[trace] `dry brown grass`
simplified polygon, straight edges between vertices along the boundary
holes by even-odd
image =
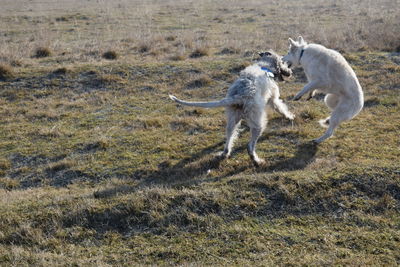
[[[210,51],[209,47],[205,46],[200,46],[202,47],[196,47],[192,53],[190,55],[191,58],[197,58],[206,56],[210,55]]]
[[[185,0],[166,1],[100,1],[95,5],[90,1],[3,0],[0,10],[0,61],[12,66],[19,78],[0,81],[0,266],[127,266],[134,264],[149,265],[264,266],[399,265],[399,240],[400,194],[398,137],[399,123],[400,54],[389,52],[397,49],[399,7],[395,1],[337,1],[330,3],[322,0],[278,1],[268,4],[263,1],[197,1],[195,5]],[[204,109],[184,107],[168,100],[168,92],[189,100],[221,99],[240,71],[250,63],[256,51],[272,48],[282,53],[287,50],[287,38],[300,35],[312,41],[343,51],[359,78],[365,93],[365,107],[357,117],[339,127],[334,137],[316,147],[307,142],[325,132],[316,122],[330,113],[318,97],[309,101],[289,101],[305,82],[304,71],[296,70],[294,79],[279,84],[282,98],[297,115],[293,125],[277,113],[270,113],[268,126],[258,145],[259,154],[268,163],[259,169],[250,163],[246,150],[249,129],[243,124],[232,158],[223,161],[214,154],[223,149],[225,120],[223,109]],[[53,53],[50,58],[32,59],[36,47],[48,47]],[[102,52],[112,50],[119,53],[118,60],[102,60]],[[189,55],[197,48],[208,48],[207,55],[193,59]]]
[[[241,52],[240,48],[234,47],[226,47],[222,49],[219,53],[223,55],[226,54],[239,54]]]
[[[190,88],[199,88],[207,86],[211,84],[212,83],[212,79],[207,75],[206,74],[202,74],[188,82],[187,87]]]
[[[170,59],[174,61],[181,61],[186,59],[186,55],[183,53],[176,53],[176,54],[171,56]]]
[[[3,81],[10,79],[14,77],[14,72],[11,66],[6,64],[0,64],[0,80],[4,80]]]
[[[2,22],[6,27],[9,41],[3,43],[0,50],[0,57],[5,57],[7,62],[29,58],[38,46],[52,48],[54,60],[73,61],[88,61],[87,55],[94,51],[105,51],[111,47],[115,48],[122,57],[131,54],[132,47],[136,47],[139,53],[155,56],[159,59],[169,59],[176,54],[190,54],[194,49],[205,44],[214,50],[225,53],[237,53],[271,48],[281,52],[287,50],[287,38],[302,34],[308,41],[319,43],[338,50],[347,52],[379,50],[395,52],[399,49],[399,34],[398,6],[391,1],[357,4],[351,1],[343,1],[330,4],[321,0],[315,1],[307,0],[296,4],[296,9],[292,9],[293,3],[289,1],[275,3],[272,7],[265,5],[259,0],[247,5],[238,1],[231,2],[221,1],[212,5],[205,1],[199,1],[194,8],[182,0],[175,1],[173,6],[167,6],[165,12],[158,12],[162,5],[159,1],[151,4],[132,6],[129,2],[119,3],[103,2],[95,10],[86,3],[78,3],[79,9],[68,2],[72,10],[52,12],[55,3],[40,7],[41,15],[35,19],[29,12],[20,15],[18,5],[21,1],[35,13],[37,6],[20,0],[15,3],[7,2],[4,9],[14,16],[20,19],[21,23],[15,24],[5,16]],[[23,34],[26,29],[30,29],[30,37]],[[114,22],[118,22],[119,27],[112,27]],[[289,19],[279,20],[283,17]]]
[[[52,54],[51,50],[47,47],[39,47],[35,49],[34,56],[36,58],[43,58],[51,56]]]
[[[104,52],[102,55],[103,58],[110,60],[116,60],[118,57],[119,56],[117,52],[112,50],[111,50]]]
[[[248,134],[245,124],[231,159],[222,161],[214,155],[223,148],[225,119],[223,109],[204,109],[181,107],[166,98],[171,89],[188,99],[217,99],[223,96],[230,83],[249,62],[237,55],[165,63],[150,56],[149,62],[119,61],[102,61],[96,64],[68,65],[68,75],[49,75],[58,65],[58,61],[38,71],[37,65],[21,70],[23,75],[18,81],[2,82],[0,136],[0,259],[10,265],[75,265],[106,265],[142,262],[149,264],[184,264],[191,262],[207,265],[221,265],[235,262],[240,265],[252,265],[256,261],[261,265],[298,264],[311,265],[316,263],[349,265],[386,262],[390,265],[397,263],[398,229],[393,227],[399,216],[399,182],[397,178],[397,133],[398,95],[394,86],[398,81],[397,55],[364,52],[348,55],[366,93],[366,106],[359,116],[339,128],[333,138],[317,147],[306,142],[325,130],[318,127],[317,120],[326,116],[328,111],[318,99],[296,102],[288,101],[303,83],[301,76],[296,72],[297,82],[279,83],[282,97],[298,117],[293,126],[278,114],[272,113],[267,128],[258,145],[259,154],[268,162],[263,168],[253,168],[245,151]],[[376,250],[383,247],[387,248],[377,256]],[[270,258],[265,258],[265,251],[272,253]]]
[[[165,39],[167,41],[171,41],[169,42],[175,41],[177,37],[174,35],[168,35],[170,36],[166,36]]]
[[[53,74],[59,75],[63,75],[67,74],[70,70],[68,68],[64,67],[60,67],[53,71]]]

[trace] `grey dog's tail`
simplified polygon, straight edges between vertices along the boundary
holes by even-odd
[[[183,105],[200,107],[207,108],[224,107],[237,104],[241,104],[242,103],[242,99],[240,98],[225,98],[221,100],[217,101],[205,102],[189,102],[181,100],[172,95],[169,95],[170,99],[171,99],[176,102]]]

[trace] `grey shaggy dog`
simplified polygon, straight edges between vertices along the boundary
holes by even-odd
[[[225,107],[227,120],[226,133],[226,142],[224,150],[221,154],[222,157],[227,158],[231,155],[233,144],[237,136],[238,130],[241,120],[245,120],[250,128],[251,137],[247,148],[249,156],[257,167],[265,161],[260,159],[255,151],[257,141],[265,128],[267,123],[266,105],[270,106],[290,120],[293,120],[295,116],[289,111],[287,107],[280,98],[279,89],[278,85],[275,83],[274,78],[278,80],[283,81],[284,76],[288,77],[291,76],[292,72],[276,53],[272,51],[259,53],[259,59],[253,64],[241,71],[240,76],[229,88],[226,96],[223,100],[208,102],[189,102],[179,99],[172,95],[168,96],[174,101],[183,105],[208,108]]]

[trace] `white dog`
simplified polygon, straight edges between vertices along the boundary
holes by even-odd
[[[297,42],[289,38],[290,45],[288,54],[283,57],[283,61],[288,63],[288,67],[295,66],[302,66],[308,79],[308,84],[293,98],[298,101],[304,94],[309,93],[309,100],[317,90],[326,94],[324,101],[327,106],[332,110],[332,115],[320,123],[329,126],[326,133],[317,139],[312,141],[319,143],[332,136],[335,129],[342,121],[349,120],[358,114],[362,109],[364,102],[362,89],[356,76],[353,70],[341,54],[333,50],[325,48],[324,46],[316,44],[307,44],[300,35]]]
[[[265,161],[258,157],[255,151],[256,143],[258,139],[261,135],[267,123],[267,117],[265,108],[267,104],[271,105],[288,119],[293,120],[294,116],[288,109],[279,97],[279,89],[276,83],[274,82],[273,77],[283,80],[282,76],[291,76],[291,70],[282,62],[281,57],[276,54],[273,51],[260,53],[260,58],[257,62],[241,71],[240,76],[229,88],[226,97],[220,101],[208,102],[188,102],[178,99],[170,94],[170,98],[176,102],[184,105],[208,108],[221,107],[225,107],[227,119],[226,134],[226,144],[221,156],[228,158],[231,154],[234,141],[237,136],[237,132],[242,118],[246,121],[250,129],[251,135],[251,139],[247,147],[249,155],[253,162],[257,166]]]

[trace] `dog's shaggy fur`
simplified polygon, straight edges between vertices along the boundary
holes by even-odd
[[[189,102],[177,99],[175,96],[170,95],[171,99],[178,103],[189,106],[194,106],[207,108],[222,107],[226,108],[227,123],[226,130],[226,142],[224,150],[220,155],[227,158],[231,155],[233,144],[237,134],[238,128],[242,119],[246,121],[250,129],[251,135],[251,139],[248,145],[248,153],[253,162],[257,166],[265,161],[258,157],[255,151],[257,141],[265,128],[267,123],[266,106],[268,104],[289,119],[293,120],[294,116],[289,110],[279,97],[279,89],[272,76],[282,81],[284,76],[291,76],[291,70],[282,62],[281,57],[276,54],[272,51],[260,53],[260,57],[257,62],[241,71],[240,76],[229,88],[225,98],[219,101],[209,102]]]
[[[289,38],[290,45],[288,54],[283,57],[283,61],[288,63],[288,67],[295,66],[302,66],[308,79],[308,84],[295,96],[294,100],[299,100],[304,94],[309,93],[308,99],[311,99],[316,90],[326,94],[325,99],[325,103],[332,111],[331,116],[322,121],[322,125],[328,126],[326,133],[313,141],[319,143],[332,136],[335,129],[342,121],[349,120],[355,116],[361,111],[364,102],[362,89],[356,76],[353,70],[340,53],[317,44],[307,44],[300,35],[296,42]]]

